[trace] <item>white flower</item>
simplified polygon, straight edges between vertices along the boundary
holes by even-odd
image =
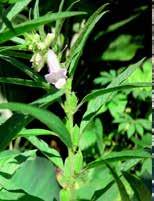
[[[51,50],[49,50],[47,54],[47,63],[49,71],[49,72],[50,73],[45,75],[45,80],[46,78],[47,82],[52,84],[58,89],[62,88],[66,83],[66,81],[67,75],[66,77],[67,70],[63,68],[61,68],[61,67],[56,54]]]

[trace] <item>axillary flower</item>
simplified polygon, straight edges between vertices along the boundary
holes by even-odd
[[[45,80],[46,78],[47,82],[52,84],[58,89],[63,88],[63,87],[66,83],[67,75],[66,77],[67,71],[67,70],[63,68],[61,68],[61,66],[58,60],[58,58],[56,54],[55,54],[53,50],[49,49],[51,50],[48,50],[47,55],[47,63],[49,71],[49,73],[45,75]]]

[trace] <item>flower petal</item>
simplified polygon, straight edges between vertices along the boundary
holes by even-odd
[[[64,78],[59,79],[55,84],[55,86],[57,89],[61,89],[66,83],[66,79]]]
[[[49,68],[49,72],[51,73],[55,71],[58,71],[61,67],[60,68],[60,63],[59,63],[57,55],[50,49],[47,54],[47,63]]]

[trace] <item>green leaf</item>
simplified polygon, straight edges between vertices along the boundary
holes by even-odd
[[[52,162],[58,167],[62,169],[63,167],[63,163],[62,159],[60,155],[56,150],[49,147],[47,143],[46,143],[42,140],[41,140],[34,136],[30,136],[32,137],[26,137],[27,140],[32,144],[39,150]]]
[[[26,65],[22,62],[14,58],[2,55],[0,55],[0,58],[6,61],[23,72],[31,78],[35,80],[36,81],[41,82],[45,82],[43,78],[31,68],[30,67]]]
[[[149,87],[151,87],[151,83],[133,83],[131,84],[124,85],[108,88],[95,90],[95,91],[85,96],[79,105],[81,105],[86,102],[96,98],[103,95],[107,93],[109,93],[121,90],[126,90],[134,88]]]
[[[139,140],[135,137],[134,136],[131,140],[140,148],[144,148],[149,147],[150,149],[152,142],[151,133],[146,133],[148,134],[144,134],[140,140]]]
[[[103,128],[101,120],[98,118],[96,118],[95,121],[95,125],[96,135],[96,139],[98,148],[100,155],[103,155],[104,149],[105,145],[104,147],[103,140]]]
[[[107,186],[102,189],[95,191],[92,197],[92,201],[96,201],[106,192],[111,188],[114,182],[112,182],[114,181],[110,182]]]
[[[79,137],[79,146],[81,150],[84,150],[95,144],[97,142],[96,129],[95,123],[96,122],[92,121],[90,123],[84,131],[82,135],[80,136]]]
[[[55,175],[55,169],[51,163],[51,162],[46,159],[38,157],[34,159],[26,161],[22,165],[8,181],[8,183],[4,187],[8,190],[22,190],[28,194],[39,198],[45,201],[54,201],[54,199],[58,200],[59,191],[59,187],[56,180]]]
[[[7,15],[8,19],[11,20],[21,12],[32,0],[21,0],[17,2],[15,3],[17,4],[13,5],[13,6],[9,11]]]
[[[117,74],[116,70],[111,69],[110,71],[109,69],[109,72],[104,71],[100,72],[100,77],[97,77],[95,80],[94,78],[94,83],[97,84],[101,84],[99,85],[103,86],[111,82],[117,75]]]
[[[137,150],[129,150],[118,152],[112,152],[109,154],[103,157],[100,157],[102,158],[95,161],[90,163],[89,163],[86,168],[91,168],[99,166],[104,165],[104,161],[108,162],[112,162],[125,160],[135,159],[142,158],[140,159],[149,158],[152,156],[147,152],[142,150],[144,149],[139,149]]]
[[[0,109],[9,109],[18,112],[22,113],[26,113],[34,117],[39,120],[47,126],[48,128],[57,133],[57,134],[64,143],[65,144],[70,147],[72,145],[69,133],[61,120],[57,116],[50,112],[33,106],[20,103],[3,103],[1,104],[0,105]],[[3,142],[0,142],[0,149],[3,149],[4,145],[5,146]],[[1,134],[4,135],[4,133]]]
[[[83,165],[83,156],[81,151],[80,150],[73,156],[73,160],[74,172],[75,174],[79,174],[82,169]]]
[[[1,168],[0,179],[1,187],[3,184],[4,186],[6,182],[7,184],[7,181],[15,172],[19,167],[20,169],[21,164],[25,162],[27,160],[31,160],[35,158],[36,156],[36,150],[31,150],[20,153],[20,152],[16,150],[17,151],[7,151],[9,150],[3,152],[6,154],[1,155],[0,168]],[[5,175],[2,173],[6,173],[7,174],[11,176],[9,177],[4,180]],[[3,153],[2,151],[1,153]]]
[[[27,115],[18,114],[14,114],[13,117],[11,117],[4,123],[0,126],[0,140],[1,138],[0,145],[0,150],[1,150],[5,149],[8,145],[20,131],[21,130],[23,129],[26,124],[27,126],[28,120],[28,119]]]
[[[150,201],[151,199],[151,193],[148,189],[143,183],[140,179],[135,176],[130,174],[126,172],[123,172],[123,174],[126,179],[129,183],[133,190],[138,201]]]
[[[66,189],[61,189],[60,194],[60,201],[70,201],[71,199],[71,193],[69,189],[68,190]]]
[[[0,152],[0,167],[4,165],[3,164],[7,162],[10,158],[17,156],[19,153],[16,151],[4,150],[6,151]]]
[[[54,21],[62,18],[66,18],[74,16],[86,14],[83,12],[62,12],[60,13],[50,13],[46,15],[33,20],[22,23],[18,25],[14,26],[14,29],[15,33],[11,31],[5,31],[1,33],[0,34],[0,43],[4,42],[12,38],[12,37],[20,35],[26,33],[24,32],[29,32],[33,30],[42,25],[50,23]]]
[[[19,114],[14,114],[13,116],[8,119],[5,123],[0,126],[0,137],[1,139],[0,146],[4,148],[8,145],[11,140],[16,137],[19,132],[30,122],[34,119],[33,118],[28,116],[29,115]],[[53,93],[45,96],[31,103],[32,105],[36,105],[40,107],[46,107],[52,104],[53,103],[64,94],[64,92],[63,90],[59,90],[59,91]],[[5,134],[5,135],[3,134],[4,132]]]
[[[120,193],[121,199],[121,201],[130,201],[129,196],[126,190],[124,185],[120,179],[119,176],[113,168],[107,163],[106,164],[106,165],[109,169],[118,187]]]
[[[28,137],[33,136],[48,135],[52,135],[57,136],[56,133],[53,132],[49,130],[43,129],[23,129],[22,131],[18,133],[18,137]]]
[[[127,103],[128,99],[127,101],[127,95],[124,93],[117,93],[114,97],[114,99],[112,101],[107,104],[107,106],[111,114],[114,118],[115,119],[119,118],[119,116],[123,113],[124,113]],[[120,123],[119,127],[121,125]]]
[[[18,78],[4,77],[0,77],[0,83],[12,84],[25,86],[30,87],[35,87],[42,88],[43,87],[44,88],[40,82],[36,82],[31,80],[22,79]]]
[[[141,136],[143,136],[144,132],[144,130],[142,126],[143,125],[141,125],[137,122],[136,121],[135,128],[137,133]]]
[[[135,124],[130,124],[128,129],[127,132],[128,138],[131,138],[135,132]]]
[[[96,24],[106,12],[102,12],[106,7],[109,4],[104,4],[106,5],[103,5],[96,11],[94,13],[88,20],[80,34],[78,38],[74,44],[70,51],[70,53],[66,62],[67,67],[69,67],[69,74],[72,75],[73,75],[77,66],[79,60],[82,54],[83,49],[87,40],[89,36],[89,35],[95,26]]]
[[[14,33],[14,29],[10,20],[7,18],[4,8],[1,7],[1,4],[0,6],[0,15],[2,16],[0,16],[2,19],[2,20],[7,28]]]
[[[142,45],[138,43],[138,37],[134,38],[134,36],[128,35],[120,35],[120,36],[110,43],[109,46],[106,51],[102,54],[101,58],[102,60],[113,61],[128,61],[132,59],[135,55],[138,49],[143,47]]]
[[[81,123],[81,132],[83,132],[86,127],[93,118],[99,114],[99,110],[101,110],[105,104],[111,100],[115,94],[116,93],[112,92],[110,93],[104,94],[99,96],[94,99],[93,99],[88,103],[88,107],[83,117],[83,119]],[[144,60],[145,59],[143,59],[138,62],[134,64],[131,65],[119,75],[108,85],[106,89],[114,87],[118,87],[118,86],[123,84],[136,69],[141,66]]]
[[[40,15],[39,10],[39,0],[36,0],[35,2],[33,14],[34,18],[35,19],[39,18]]]
[[[2,3],[5,3],[14,4],[14,3],[22,1],[23,0],[1,0]]]
[[[117,22],[108,26],[108,28],[104,31],[99,33],[95,36],[95,40],[96,40],[103,36],[104,34],[112,32],[117,30],[125,25],[126,25],[135,19],[140,15],[138,14],[136,14],[128,18]]]
[[[29,201],[27,200],[34,201],[41,201],[43,200],[36,197],[32,196],[31,196],[21,191],[15,191],[11,192],[13,191],[8,191],[2,188],[0,191],[0,201],[15,201],[13,200],[20,201]]]
[[[42,97],[36,100],[31,103],[32,105],[36,105],[40,107],[48,107],[46,106],[50,105],[60,98],[64,93],[64,90],[60,89],[62,90],[55,91]]]

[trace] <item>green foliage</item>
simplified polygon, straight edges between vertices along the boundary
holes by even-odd
[[[151,144],[151,106],[150,102],[151,92],[151,61],[147,58],[140,58],[144,56],[143,35],[139,30],[133,33],[130,26],[147,10],[147,5],[141,4],[138,9],[133,9],[125,15],[117,17],[113,8],[113,2],[98,6],[93,3],[88,4],[83,1],[67,1],[61,0],[59,6],[55,0],[43,2],[38,0],[34,1],[28,0],[2,0],[0,7],[0,90],[0,184],[0,201],[29,201],[79,201],[83,200],[100,201],[142,201],[150,201],[149,180],[151,183],[151,156],[150,152]],[[50,80],[46,80],[46,73],[51,76]],[[53,55],[48,54],[48,50],[53,50]],[[76,11],[71,11],[73,7]],[[105,31],[103,27],[105,23]]]
[[[59,186],[58,185],[55,178],[55,170],[52,164],[46,159],[40,158],[38,157],[32,160],[25,161],[22,165],[15,173],[12,177],[4,187],[9,190],[18,190],[20,189],[24,191],[30,195],[37,197],[44,200],[48,201],[55,198],[58,199]],[[43,181],[37,178],[41,178],[42,176],[44,180],[44,183]],[[21,180],[22,176],[25,179]]]
[[[13,37],[23,34],[26,32],[28,32],[32,31],[36,28],[42,25],[50,23],[58,19],[70,17],[78,15],[86,14],[82,12],[65,12],[63,13],[51,13],[46,15],[30,21],[14,26],[14,32],[10,31],[4,31],[1,33],[0,34],[0,43],[4,42],[12,38]]]
[[[134,57],[138,49],[142,47],[140,43],[139,44],[139,39],[138,37],[134,38],[133,36],[129,35],[121,35],[110,44],[108,48],[103,54],[101,58],[101,59],[105,60],[114,61],[128,61]]]
[[[106,11],[103,11],[106,7],[109,4],[104,4],[106,5],[101,6],[88,20],[80,34],[75,43],[71,49],[67,62],[67,66],[69,66],[69,72],[71,75],[74,74],[76,68],[79,60],[82,54],[82,50],[84,47],[89,35],[93,29],[95,25],[101,18],[105,13],[106,15]]]
[[[37,119],[38,119],[43,123],[50,129],[56,133],[56,135],[58,135],[67,146],[71,147],[71,141],[70,136],[67,130],[60,119],[54,114],[48,111],[34,107],[35,106],[29,106],[24,104],[18,103],[1,103],[0,105],[0,109],[9,109],[18,112],[26,113],[32,116]],[[1,149],[7,145],[5,143],[4,145],[4,140],[0,146]],[[8,134],[7,138],[10,138]]]

